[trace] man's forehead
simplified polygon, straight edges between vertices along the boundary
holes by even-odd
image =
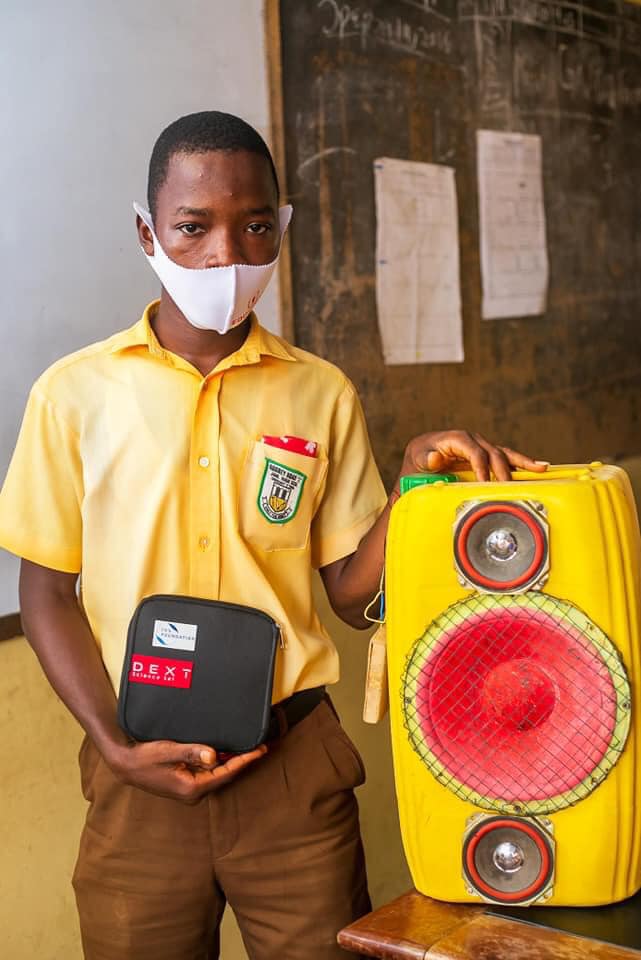
[[[164,186],[171,192],[188,190],[194,192],[214,189],[232,194],[242,192],[262,193],[271,200],[271,196],[275,191],[269,163],[266,157],[246,151],[208,151],[200,153],[175,153],[170,160]]]

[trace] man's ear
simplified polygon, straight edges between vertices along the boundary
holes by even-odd
[[[154,252],[154,244],[152,232],[148,226],[144,222],[138,213],[136,216],[136,226],[139,242],[145,253],[149,256],[153,256]]]

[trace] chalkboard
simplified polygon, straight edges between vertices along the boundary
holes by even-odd
[[[388,482],[396,474],[407,439],[427,429],[465,426],[554,461],[581,461],[641,452],[641,8],[620,0],[358,0],[279,0],[286,190],[296,210],[292,228],[292,292],[296,343],[337,363],[354,381],[363,399],[375,452]],[[388,367],[383,364],[375,301],[375,224],[373,160],[381,155],[455,166],[458,193],[465,363]],[[482,321],[475,141],[477,128],[541,134],[543,147],[544,187],[551,275],[545,316]]]

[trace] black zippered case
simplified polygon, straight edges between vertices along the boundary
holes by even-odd
[[[118,722],[133,739],[141,741],[166,740],[209,745],[220,751],[233,753],[251,750],[264,741],[270,723],[274,666],[280,638],[280,627],[270,616],[257,609],[225,602],[170,595],[155,595],[143,599],[134,613],[129,628],[118,702]]]

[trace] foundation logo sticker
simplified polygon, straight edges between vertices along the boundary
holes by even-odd
[[[174,622],[155,620],[154,624],[152,646],[159,647],[190,651],[195,651],[197,630],[197,625]]]
[[[304,473],[270,459],[266,458],[264,471],[258,498],[258,507],[265,518],[271,523],[285,523],[291,520],[296,514],[306,478]]]

